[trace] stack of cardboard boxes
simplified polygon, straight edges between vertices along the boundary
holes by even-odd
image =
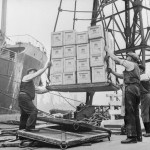
[[[106,82],[108,81],[107,74],[107,64],[105,60],[106,53],[104,49],[105,44],[102,26],[98,25],[100,26],[93,26],[88,28],[88,31],[82,32],[76,32],[73,30],[64,31],[60,32],[56,32],[52,33],[51,37],[52,53],[52,57],[51,55],[53,65],[51,70],[50,71],[51,75],[50,78],[52,85],[71,84],[93,83],[100,82]],[[109,35],[108,34],[107,39],[109,44],[109,48],[112,48],[111,43],[112,42],[109,37]],[[110,60],[111,66],[116,65],[114,65],[112,60]]]

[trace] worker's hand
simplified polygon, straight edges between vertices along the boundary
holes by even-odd
[[[108,73],[111,73],[112,71],[112,69],[111,68],[107,68]]]
[[[52,62],[50,61],[48,61],[46,65],[47,69],[48,68],[52,66]]]
[[[108,46],[109,45],[105,45],[104,49],[107,53],[109,51]]]

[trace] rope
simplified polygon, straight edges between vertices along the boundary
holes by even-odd
[[[82,103],[82,101],[77,100],[66,97],[63,96],[63,98],[64,98],[77,102]],[[52,93],[49,92],[49,94],[55,95],[61,97],[62,97],[62,96]]]
[[[14,112],[18,112],[16,113],[20,112],[17,110],[13,110],[8,108],[2,107],[0,105],[1,110],[2,109],[8,110],[12,112],[13,111]]]
[[[67,99],[60,94],[60,92],[58,92],[61,97],[71,106],[76,109],[76,107],[74,107],[70,102],[69,103]]]

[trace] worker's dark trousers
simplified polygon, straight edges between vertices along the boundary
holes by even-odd
[[[138,137],[142,136],[140,121],[139,116],[139,111],[140,95],[140,90],[138,86],[135,86],[134,84],[132,85],[126,86],[125,95],[125,121],[126,125],[127,137]]]
[[[19,129],[24,129],[28,130],[36,128],[35,127],[37,117],[37,113],[38,113],[37,109],[34,105],[31,99],[28,95],[24,94],[20,94],[18,99],[19,103],[20,110],[21,114],[20,119],[20,124]]]

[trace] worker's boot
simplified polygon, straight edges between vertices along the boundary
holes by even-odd
[[[145,124],[144,122],[144,126],[145,128],[146,134],[143,134],[144,137],[150,137],[150,122],[146,122]]]
[[[138,143],[137,142],[137,138],[135,137],[127,137],[127,139],[120,142],[123,144]]]
[[[137,136],[137,142],[142,142],[142,136]]]
[[[24,131],[31,132],[39,132],[41,130],[39,129],[27,129]]]

